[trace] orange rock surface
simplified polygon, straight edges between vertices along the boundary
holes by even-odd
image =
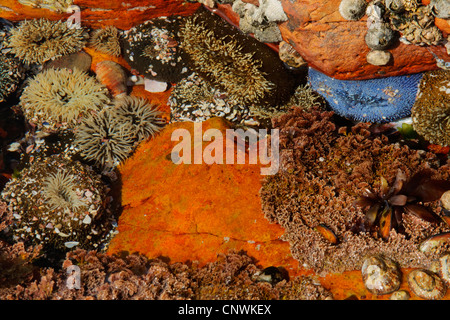
[[[423,47],[399,43],[393,48],[389,50],[393,56],[392,62],[385,66],[375,66],[366,62],[366,55],[370,51],[365,42],[364,37],[367,31],[367,15],[358,21],[348,21],[343,18],[338,11],[340,0],[281,0],[285,12],[289,20],[279,25],[283,39],[294,47],[308,63],[312,67],[331,77],[344,80],[359,80],[401,75],[427,71],[437,69],[435,58],[429,49],[440,58],[450,62],[450,58],[446,53],[443,46],[437,46]],[[239,18],[231,9],[231,5],[218,5],[218,10],[238,25]],[[436,19],[436,23],[442,30],[447,31],[448,20]]]
[[[173,147],[180,142],[170,140],[174,129],[187,129],[194,138],[193,123],[170,124],[154,139],[141,144],[134,155],[126,161],[120,168],[122,183],[122,204],[124,208],[119,220],[119,234],[112,239],[108,252],[112,254],[122,251],[140,252],[150,257],[167,256],[174,262],[183,262],[189,260],[197,260],[201,265],[214,260],[219,252],[226,252],[230,249],[245,250],[250,255],[256,258],[262,266],[283,266],[290,271],[297,269],[298,264],[291,256],[288,244],[280,239],[283,229],[279,226],[268,222],[262,213],[258,192],[261,186],[260,165],[216,164],[174,164],[170,157]],[[203,132],[211,128],[219,129],[224,135],[228,125],[223,119],[215,118],[201,124]],[[211,143],[203,142],[203,148]]]
[[[74,5],[78,6],[81,10],[81,22],[83,26],[95,28],[107,25],[113,25],[120,29],[128,29],[144,21],[161,16],[178,15],[191,15],[200,5],[197,3],[191,3],[181,0],[128,0],[122,1],[100,0],[74,0]],[[26,19],[45,17],[52,20],[61,19],[69,17],[70,13],[57,13],[47,9],[37,8],[20,4],[17,0],[2,0],[0,6],[0,17],[13,21],[18,21]]]

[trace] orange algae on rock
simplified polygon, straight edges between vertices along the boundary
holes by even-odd
[[[197,3],[191,3],[181,0],[132,0],[122,1],[100,0],[74,0],[74,6],[80,7],[81,22],[83,26],[94,28],[109,25],[113,25],[120,29],[128,29],[142,22],[156,17],[174,15],[190,15],[201,6]],[[0,11],[0,17],[13,21],[18,21],[26,19],[31,19],[45,17],[51,20],[57,20],[69,17],[72,13],[59,13],[45,9],[28,6],[20,4],[17,0],[2,0]]]
[[[279,226],[269,223],[262,214],[259,193],[261,186],[260,164],[174,164],[171,159],[172,149],[180,142],[171,140],[172,132],[177,129],[187,129],[194,140],[194,126],[192,122],[169,124],[158,136],[140,145],[133,156],[123,163],[119,168],[122,181],[122,201],[123,211],[119,219],[118,233],[111,242],[108,251],[109,255],[123,251],[139,252],[151,258],[161,256],[169,257],[172,262],[181,262],[196,260],[202,265],[215,260],[218,253],[225,253],[230,249],[243,250],[256,259],[263,266],[282,266],[289,271],[297,269],[298,263],[291,256],[288,244],[280,239],[283,229]],[[225,130],[230,128],[225,119],[213,118],[201,124],[203,133],[210,128],[218,129],[225,138]],[[203,142],[203,149],[211,142]]]

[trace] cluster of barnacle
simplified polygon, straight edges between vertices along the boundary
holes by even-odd
[[[428,5],[423,5],[420,1],[414,0],[377,0],[371,1],[368,5],[365,0],[342,0],[339,7],[339,12],[344,19],[354,21],[361,19],[365,14],[368,16],[367,23],[368,30],[365,37],[366,44],[372,50],[367,56],[367,60],[370,64],[379,65],[385,65],[389,63],[392,57],[388,50],[392,48],[396,41],[401,40],[403,43],[423,46],[428,45],[436,45],[442,43],[444,39],[442,33],[434,24],[434,17],[448,19],[450,11],[448,1],[434,0]]]

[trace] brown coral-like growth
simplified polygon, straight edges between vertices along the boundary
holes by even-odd
[[[138,254],[133,254],[118,256],[110,256],[92,251],[77,250],[67,253],[62,270],[58,272],[50,268],[44,268],[40,270],[41,278],[35,281],[27,280],[21,286],[8,288],[0,288],[0,299],[23,300],[49,299],[56,300],[67,299],[88,300],[183,300],[226,299],[247,300],[254,299],[259,300],[263,299],[320,300],[332,298],[332,294],[308,276],[299,276],[272,284],[265,281],[261,281],[258,277],[264,270],[254,264],[254,260],[242,252],[230,252],[226,255],[219,255],[216,261],[200,268],[195,263],[191,264],[176,263],[169,264],[157,259],[150,259]],[[78,266],[81,274],[80,289],[70,289],[66,286],[68,277],[66,273],[71,266]]]
[[[448,230],[446,223],[432,224],[409,214],[403,216],[402,222],[404,229],[401,233],[391,229],[388,238],[385,242],[379,235],[373,234],[366,224],[364,212],[353,204],[361,190],[368,188],[380,193],[379,177],[384,176],[388,184],[392,185],[399,169],[410,177],[422,169],[431,168],[434,172],[433,179],[448,179],[450,171],[448,165],[442,166],[434,155],[421,151],[411,150],[406,146],[390,142],[386,136],[372,133],[370,124],[359,124],[349,128],[339,127],[333,119],[331,112],[321,112],[314,108],[308,112],[295,107],[291,112],[273,120],[274,127],[280,129],[280,171],[275,175],[267,177],[261,190],[262,205],[266,218],[283,226],[286,232],[282,239],[290,242],[293,255],[301,263],[319,271],[338,272],[357,269],[361,267],[363,257],[367,254],[383,254],[398,261],[402,267],[413,267],[429,265],[431,257],[419,251],[419,243],[429,236]],[[327,230],[335,235],[338,241],[331,242],[319,232],[318,226],[326,226]],[[439,205],[435,201],[426,204],[435,215],[441,215]]]

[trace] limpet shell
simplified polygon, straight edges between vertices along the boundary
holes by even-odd
[[[408,300],[410,299],[410,295],[407,291],[403,290],[400,290],[393,292],[391,296],[390,295],[390,300]]]
[[[443,279],[447,285],[450,285],[450,253],[446,253],[438,259],[434,261],[433,262],[430,268],[431,271],[437,274],[441,277],[442,281]]]
[[[366,288],[372,293],[378,295],[389,294],[399,289],[401,282],[401,274],[400,269],[396,262],[389,258],[380,255],[376,255],[365,259],[361,270],[364,283]]]
[[[438,300],[443,298],[446,292],[446,288],[444,283],[442,279],[437,275],[429,270],[421,269],[417,269],[412,271],[408,275],[408,285],[412,292],[421,298],[429,300]]]
[[[372,50],[367,54],[366,58],[367,62],[373,65],[379,66],[383,66],[388,64],[392,57],[391,53],[389,51],[377,50]]]

